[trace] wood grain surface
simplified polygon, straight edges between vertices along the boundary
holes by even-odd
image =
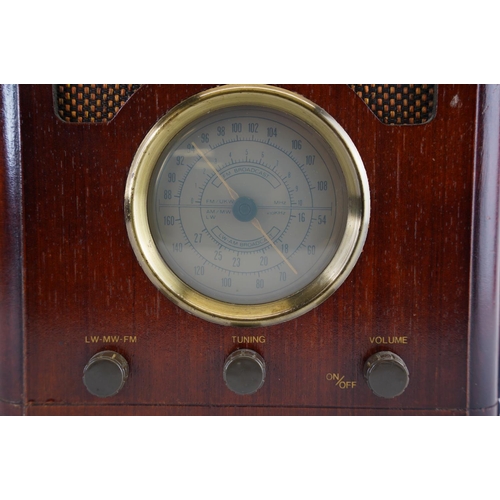
[[[23,342],[22,328],[23,324],[22,267],[22,206],[20,144],[20,129],[18,103],[18,88],[14,85],[1,85],[0,90],[0,255],[0,415],[20,414],[23,388],[23,362],[22,358]]]
[[[66,124],[55,115],[51,85],[20,86],[23,197],[24,291],[24,414],[80,414],[248,414],[344,415],[369,414],[467,414],[476,407],[479,413],[495,413],[496,401],[490,390],[477,407],[470,404],[469,370],[471,267],[475,181],[478,85],[439,85],[437,116],[427,124],[411,126],[384,126],[347,85],[282,85],[320,104],[346,130],[361,154],[370,183],[372,214],[367,241],[357,265],[340,289],[321,306],[297,319],[273,327],[246,329],[216,325],[192,316],[176,307],[152,285],[138,264],[127,237],[123,211],[124,186],[135,151],[150,128],[174,105],[211,85],[143,85],[108,124]],[[107,348],[121,353],[130,363],[130,377],[122,391],[112,398],[99,399],[87,392],[82,382],[82,370],[92,355]],[[390,350],[403,358],[410,372],[410,384],[401,397],[383,400],[371,393],[363,378],[363,362],[377,350]],[[265,358],[268,372],[264,386],[252,396],[238,396],[227,389],[222,378],[223,361],[235,348],[252,348]],[[335,375],[356,383],[344,390],[336,382]],[[262,337],[263,342],[238,342],[245,336]]]

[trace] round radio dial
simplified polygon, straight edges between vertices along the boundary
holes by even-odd
[[[277,86],[219,86],[184,102],[157,122],[138,149],[129,173],[125,197],[125,212],[129,237],[141,265],[152,282],[175,303],[189,312],[213,322],[236,326],[262,326],[289,320],[315,307],[333,293],[347,277],[361,253],[368,227],[370,207],[368,180],[359,154],[347,134],[333,118],[307,99]]]

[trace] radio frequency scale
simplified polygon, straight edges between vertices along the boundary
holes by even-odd
[[[195,314],[221,324],[258,326],[280,322],[302,314],[332,293],[353,267],[365,240],[369,217],[368,183],[361,159],[347,135],[330,116],[310,102],[290,92],[272,87],[228,86],[211,90],[183,103],[155,125],[136,155],[129,176],[125,201],[129,235],[139,260],[152,281],[174,301]]]

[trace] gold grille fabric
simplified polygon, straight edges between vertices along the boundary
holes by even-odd
[[[96,122],[101,123],[110,121],[133,94],[140,86],[139,84],[56,84],[56,91],[57,111],[60,118],[67,122],[86,123]]]
[[[386,124],[393,125],[403,125],[422,124],[428,122],[434,117],[436,108],[436,84],[351,84],[350,86],[356,93],[367,105],[377,117],[381,121]]]
[[[403,125],[422,124],[428,122],[434,117],[436,109],[436,85],[432,84],[349,84],[350,88],[364,101],[381,122],[391,125]],[[141,86],[137,84],[56,84],[56,92],[57,112],[61,119],[67,122],[85,123],[92,122],[101,123],[110,121],[133,94]]]

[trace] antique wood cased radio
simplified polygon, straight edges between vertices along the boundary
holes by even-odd
[[[498,229],[500,88],[488,85],[131,85],[60,84],[54,85],[5,85],[1,87],[0,198],[2,217],[0,225],[0,414],[9,415],[497,415],[498,392]]]

